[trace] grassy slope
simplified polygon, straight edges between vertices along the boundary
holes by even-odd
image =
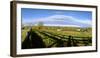
[[[68,27],[64,27],[61,29],[64,29],[64,31],[57,31],[58,28],[60,28],[62,27],[43,27],[42,29],[38,29],[38,27],[33,27],[33,29],[35,29],[45,31],[51,32],[58,35],[61,34],[61,35],[65,35],[69,36],[69,35],[73,36],[84,37],[92,37],[91,30],[92,32],[92,30],[90,27],[88,32],[74,31],[78,28],[70,27],[72,28]],[[23,42],[25,38],[27,33],[29,30],[29,28],[26,28],[22,30],[22,40]]]

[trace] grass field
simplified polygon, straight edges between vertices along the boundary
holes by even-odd
[[[35,43],[33,44],[32,44],[34,41],[37,40],[38,43],[37,37],[34,36],[36,35],[41,38],[41,42],[42,40],[45,45],[44,49],[45,48],[52,47],[64,47],[79,46],[88,46],[92,45],[92,41],[91,43],[92,39],[92,28],[88,27],[90,28],[85,28],[71,27],[58,27],[50,26],[52,27],[48,26],[44,26],[40,27],[36,26],[35,26],[31,27],[31,29],[32,29],[30,34],[31,36],[31,40],[36,39],[33,41],[33,42],[32,41],[30,41],[32,45],[36,44]],[[29,27],[26,27],[22,28],[22,45],[24,41],[25,42],[27,36],[27,32],[31,31],[30,30],[30,29]],[[31,48],[35,48],[33,47],[31,46]],[[40,46],[39,48],[41,48]]]

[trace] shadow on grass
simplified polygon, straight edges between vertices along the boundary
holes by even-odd
[[[47,45],[43,42],[42,38],[33,30],[31,28],[30,31],[27,32],[27,35],[25,39],[22,43],[22,49],[26,49],[39,48],[50,48],[54,46],[55,44],[55,47],[68,47],[77,46],[81,46],[78,44],[83,44],[83,46],[88,46],[89,44],[90,42],[91,44],[91,40],[78,40],[73,38],[75,37],[71,36],[68,36],[68,38],[66,38],[67,41],[60,40],[64,38],[58,39],[58,38],[54,36],[50,36],[53,35],[54,34],[49,33],[50,34],[52,35],[50,35],[47,34],[47,33],[43,32],[39,32],[45,36],[49,36],[48,37],[53,39],[56,41],[50,45],[45,46]],[[83,43],[80,43],[81,42]]]
[[[36,35],[38,34],[33,31],[32,30],[31,28],[29,32],[27,32],[27,35],[25,39],[22,43],[22,49],[26,49],[37,48],[45,48],[45,44],[40,36]]]

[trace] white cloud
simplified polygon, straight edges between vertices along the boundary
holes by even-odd
[[[44,26],[58,26],[67,27],[65,26],[70,27],[81,27],[77,25],[67,25],[55,24],[44,24]]]
[[[71,16],[59,15],[52,15],[52,16],[41,18],[33,19],[25,21],[24,20],[24,24],[25,22],[32,23],[36,23],[41,21],[42,22],[66,22],[73,23],[71,24],[70,24],[66,23],[65,25],[57,23],[59,24],[60,27],[60,25],[65,26],[79,26],[83,24],[85,25],[92,26],[92,21],[90,20],[85,20],[87,19],[81,20],[83,19],[77,19]],[[54,25],[55,24],[51,24],[47,23],[50,25]],[[75,25],[71,25],[73,24],[74,24]],[[46,25],[47,25],[47,24],[46,23]],[[56,27],[56,24],[55,25]]]

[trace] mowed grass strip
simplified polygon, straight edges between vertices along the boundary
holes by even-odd
[[[22,42],[25,40],[27,33],[29,30],[30,29],[23,29],[21,32],[21,36],[22,40],[21,38]]]

